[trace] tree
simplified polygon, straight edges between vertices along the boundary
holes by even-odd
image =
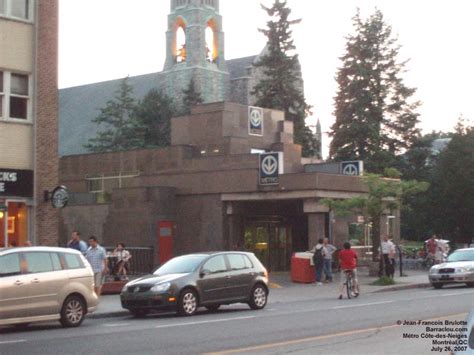
[[[381,238],[381,221],[382,217],[386,211],[395,211],[401,208],[404,198],[426,191],[430,185],[425,182],[418,182],[414,180],[406,181],[399,180],[400,174],[396,169],[391,168],[385,170],[385,177],[379,174],[367,174],[362,178],[367,188],[367,194],[363,196],[342,200],[326,199],[322,201],[338,215],[346,215],[350,213],[355,213],[364,215],[366,222],[372,225],[371,233],[373,257],[375,262],[377,256]]]
[[[170,145],[171,141],[171,118],[176,115],[176,110],[171,98],[156,89],[151,89],[145,96],[136,106],[133,113],[133,137],[131,137],[133,144],[136,148],[144,148],[165,147]]]
[[[405,86],[402,77],[406,63],[397,60],[400,47],[392,36],[390,27],[384,22],[382,13],[377,9],[366,21],[362,20],[358,10],[353,20],[355,34],[347,36],[346,53],[341,57],[342,65],[337,74],[338,91],[335,98],[335,111],[336,121],[331,128],[332,141],[330,145],[330,157],[336,160],[363,160],[368,171],[378,173],[382,173],[386,167],[394,166],[402,152],[410,148],[419,135],[417,126],[419,114],[415,112],[421,102],[410,100],[417,90]]]
[[[133,139],[130,139],[133,134],[133,128],[132,117],[135,107],[135,100],[132,95],[133,93],[133,88],[128,82],[128,76],[121,81],[118,89],[115,93],[115,97],[107,102],[105,107],[101,108],[98,116],[92,121],[103,127],[103,131],[98,131],[96,137],[89,139],[89,143],[84,146],[91,152],[101,152],[127,150],[133,148],[134,144]]]
[[[451,140],[447,146],[439,155],[433,172],[432,187],[430,193],[432,202],[429,210],[431,219],[434,223],[434,230],[459,243],[471,243],[474,237],[474,220],[473,216],[474,206],[474,127],[465,125],[461,120],[457,126]]]
[[[183,114],[188,114],[191,112],[191,108],[196,105],[202,104],[203,100],[200,92],[196,90],[194,79],[195,78],[192,78],[189,83],[188,87],[182,91],[184,96],[183,99]]]
[[[311,130],[305,125],[305,119],[310,112],[310,106],[306,103],[303,93],[303,85],[298,57],[294,52],[296,48],[292,36],[291,26],[300,22],[301,20],[289,20],[291,9],[287,7],[286,1],[275,0],[273,6],[269,8],[262,5],[262,7],[267,13],[271,19],[267,22],[267,28],[258,30],[268,38],[265,52],[254,65],[257,68],[262,68],[262,78],[254,87],[252,93],[256,98],[256,106],[281,110],[285,112],[285,119],[294,122],[294,131],[295,143],[301,144],[303,149],[303,156],[314,156],[317,145],[314,141],[314,136]]]

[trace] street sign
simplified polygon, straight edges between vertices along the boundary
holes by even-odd
[[[266,153],[260,154],[259,165],[259,185],[274,185],[279,184],[279,174],[283,173],[283,152],[274,152],[272,153]]]
[[[248,111],[248,119],[249,131],[249,135],[259,136],[263,136],[263,132],[264,122],[263,117],[264,117],[262,108],[249,106]]]
[[[341,162],[341,173],[342,175],[353,176],[359,176],[363,175],[363,161],[348,161],[344,162]]]

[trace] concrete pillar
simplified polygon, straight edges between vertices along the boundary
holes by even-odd
[[[318,239],[326,237],[326,232],[325,213],[312,213],[308,215],[308,249],[313,248],[317,243]]]

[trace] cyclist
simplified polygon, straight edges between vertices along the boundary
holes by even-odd
[[[345,282],[346,277],[345,272],[349,270],[353,272],[353,285],[354,295],[356,298],[359,294],[359,287],[357,277],[357,269],[356,271],[357,263],[357,255],[355,251],[351,249],[351,244],[348,242],[344,242],[344,249],[340,251],[339,256],[339,262],[341,270],[341,281],[339,299],[343,299],[343,293]]]

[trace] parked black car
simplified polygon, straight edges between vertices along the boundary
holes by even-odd
[[[246,303],[253,309],[261,309],[265,307],[269,291],[268,286],[268,272],[253,253],[241,252],[209,252],[175,257],[157,269],[152,275],[146,276],[130,282],[125,285],[120,295],[123,308],[127,309],[135,316],[143,316],[152,310],[176,310],[180,315],[189,316],[194,314],[199,307],[203,306],[212,311],[217,310],[220,306],[235,303]]]

